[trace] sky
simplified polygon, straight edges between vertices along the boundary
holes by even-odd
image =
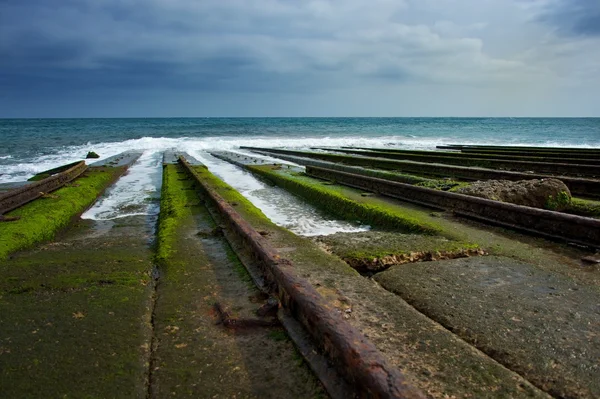
[[[600,116],[600,0],[114,0],[0,0],[0,117],[158,117],[237,116]]]

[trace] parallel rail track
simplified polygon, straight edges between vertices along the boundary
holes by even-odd
[[[252,252],[255,259],[261,266],[265,278],[272,290],[279,297],[282,307],[287,310],[300,322],[331,361],[352,386],[359,397],[389,398],[425,398],[419,390],[409,384],[402,373],[388,363],[371,342],[330,308],[323,298],[308,281],[298,275],[290,261],[281,257],[275,248],[236,212],[232,206],[215,191],[205,184],[198,174],[185,158],[180,156],[178,161],[199,185],[206,198],[216,206],[220,214],[227,220],[228,226]]]
[[[265,148],[251,147],[240,147],[240,148],[285,159],[284,156],[291,156],[321,160],[349,165],[400,171],[404,173],[414,173],[420,175],[448,177],[466,180],[520,180],[543,179],[554,177],[564,182],[573,194],[585,197],[600,198],[600,180],[566,176],[552,176],[541,174],[496,170],[477,167],[470,167],[387,159],[363,156],[357,157],[345,155]],[[300,161],[291,161],[296,162],[305,165]]]
[[[282,159],[306,165],[306,174],[314,177],[373,192],[379,193],[383,195],[418,204],[451,211],[459,215],[557,240],[565,241],[594,248],[600,248],[600,220],[557,212],[496,201],[460,194],[426,188],[374,176],[364,169],[339,165],[327,162],[303,159],[295,156],[283,155]]]
[[[19,188],[11,190],[0,195],[0,216],[38,198],[46,194],[56,190],[80,176],[87,170],[87,166],[83,160],[74,164],[66,170],[41,180]]]

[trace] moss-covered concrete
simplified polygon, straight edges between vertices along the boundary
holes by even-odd
[[[108,185],[124,172],[125,168],[90,168],[85,174],[47,197],[38,199],[4,215],[19,218],[19,220],[8,222],[0,222],[0,261],[6,258],[12,252],[29,247],[38,242],[52,239],[56,233],[67,226],[75,216],[79,215],[92,204]]]
[[[314,240],[328,251],[338,256],[355,269],[362,273],[371,274],[384,270],[393,265],[423,261],[439,260],[481,255],[486,253],[476,245],[448,239],[442,236],[433,236],[380,231],[368,231],[355,233],[338,233],[330,235],[314,237]]]
[[[227,243],[199,198],[191,180],[186,180],[181,167],[177,165],[167,165],[164,170],[157,254],[160,278],[157,289],[154,317],[155,339],[151,376],[151,397],[161,398],[171,396],[183,397],[264,398],[317,398],[325,395],[318,381],[298,357],[297,353],[280,326],[232,329],[219,324],[219,315],[215,307],[216,303],[233,318],[257,319],[255,312],[267,298],[250,283],[249,276]]]
[[[311,178],[287,169],[271,165],[258,167],[248,166],[248,170],[257,171],[265,178],[275,182],[271,177],[276,174],[280,175],[279,181],[284,178],[301,182],[306,181],[313,185],[319,185],[324,189],[330,190],[356,202],[365,203],[385,209],[391,212],[409,213],[425,223],[435,226],[441,236],[460,242],[466,248],[478,248],[490,254],[510,257],[533,264],[542,269],[550,272],[562,274],[585,284],[600,286],[600,274],[586,267],[581,258],[591,254],[585,249],[568,246],[528,235],[522,234],[506,229],[492,226],[456,217],[447,212],[433,212],[426,208],[410,204],[390,198],[377,195],[367,195],[359,190]]]
[[[147,237],[152,232],[144,217],[135,217],[120,221],[122,227],[117,229],[110,226],[97,229],[92,222],[80,222],[58,240],[31,250],[23,251],[0,263],[0,392],[6,398],[39,397],[83,397],[96,398],[119,397],[145,397],[147,390],[147,355],[149,348],[149,310],[151,294],[151,254]]]
[[[328,185],[320,180],[309,177],[301,173],[295,173],[276,165],[262,165],[260,166],[248,166],[249,170],[268,179],[283,188],[303,198],[321,209],[345,220],[354,221],[382,228],[395,229],[406,232],[411,232],[427,234],[441,234],[441,229],[436,224],[422,219],[419,214],[408,209],[392,209],[384,204],[378,203],[368,196],[360,196],[359,190],[348,190],[342,187],[334,185]]]
[[[564,212],[577,215],[591,217],[596,218],[600,218],[600,201],[589,200],[578,198],[571,198],[571,201],[564,211]]]
[[[348,321],[365,334],[390,361],[405,372],[411,382],[435,398],[458,397],[497,398],[548,397],[544,393],[536,389],[523,379],[473,348],[436,323],[421,314],[400,298],[361,276],[339,258],[323,251],[314,243],[272,223],[244,197],[212,175],[206,168],[196,167],[197,171],[204,181],[214,189],[227,201],[285,257],[291,260],[299,274],[308,280],[332,306],[340,311]]]
[[[428,181],[415,184],[417,186],[422,187],[444,191],[449,191],[453,192],[462,187],[468,186],[471,183],[457,181],[452,179],[429,179]]]

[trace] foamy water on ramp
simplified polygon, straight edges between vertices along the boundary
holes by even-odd
[[[141,157],[128,169],[127,173],[116,182],[99,201],[82,215],[82,219],[105,220],[110,220],[122,217],[141,215],[157,215],[159,210],[160,193],[162,178],[162,152],[149,150],[143,153]]]
[[[32,157],[24,157],[4,155],[0,158],[0,183],[22,181],[40,172],[82,159],[90,151],[94,151],[100,155],[99,160],[118,154],[124,151],[145,151],[160,152],[168,150],[181,151],[198,151],[202,152],[217,151],[236,151],[249,153],[245,150],[240,150],[240,146],[251,146],[272,148],[281,147],[308,150],[312,147],[338,147],[347,146],[370,147],[383,147],[426,150],[433,150],[438,145],[454,143],[458,140],[453,137],[410,137],[409,134],[399,136],[377,136],[363,137],[349,136],[327,137],[276,137],[260,136],[250,137],[230,136],[208,137],[181,137],[177,138],[161,137],[147,137],[135,138],[112,142],[101,142],[93,144],[62,146],[48,149],[48,153]],[[500,136],[497,141],[489,139],[484,142],[480,139],[466,140],[461,140],[461,144],[487,144],[502,143]],[[547,141],[539,145],[552,146],[564,146],[564,143]]]
[[[369,227],[330,218],[315,208],[289,193],[277,187],[271,187],[240,168],[231,164],[213,157],[205,151],[189,151],[191,155],[206,165],[209,170],[240,192],[262,211],[271,220],[278,225],[285,227],[298,234],[308,236],[332,234],[338,232],[366,231]],[[148,150],[129,168],[127,173],[116,182],[98,202],[82,215],[83,219],[102,220],[112,220],[124,217],[139,215],[158,215],[162,174],[162,151]]]
[[[297,234],[307,236],[324,235],[333,234],[337,232],[355,232],[368,230],[369,226],[354,224],[328,217],[309,204],[280,188],[267,185],[239,167],[218,159],[204,152],[197,151],[189,153],[207,166],[209,170],[246,197],[272,221],[276,224],[285,227]]]

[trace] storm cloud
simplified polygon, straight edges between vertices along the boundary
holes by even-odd
[[[548,100],[548,95],[566,95],[591,78],[598,78],[598,57],[589,58],[572,73],[564,63],[597,44],[591,36],[598,36],[598,7],[588,1],[530,2],[502,0],[432,1],[353,0],[309,1],[257,0],[253,1],[183,0],[54,0],[2,0],[0,10],[0,116],[107,116],[144,115],[287,115],[340,114],[344,115],[467,114],[489,113],[506,114],[529,107],[528,113],[550,113],[562,106],[562,98],[542,108],[536,98]],[[322,104],[330,104],[329,114]]]
[[[560,34],[587,36],[600,36],[600,2],[596,0],[560,0],[549,3],[540,17],[541,21],[548,23],[556,28]]]

